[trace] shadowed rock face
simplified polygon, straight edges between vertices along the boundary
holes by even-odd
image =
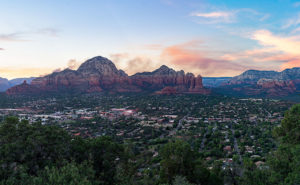
[[[131,79],[133,84],[143,88],[143,89],[154,90],[158,90],[162,89],[167,86],[170,86],[175,88],[176,92],[199,92],[203,89],[202,78],[200,75],[196,77],[191,73],[189,73],[185,74],[184,71],[176,71],[164,65],[158,69],[152,72],[137,73],[129,78]]]
[[[171,95],[173,95],[177,93],[176,89],[172,87],[169,86],[164,88],[160,91],[156,92],[156,94]]]
[[[29,85],[26,81],[26,79],[22,84],[15,86],[11,88],[6,91],[7,94],[14,94],[16,92],[22,92],[22,94],[27,94],[25,95],[36,93],[38,89],[36,87]]]
[[[232,91],[235,91],[241,94],[248,95],[263,95],[271,97],[274,96],[287,96],[291,94],[295,93],[300,90],[300,68],[293,68],[291,69],[287,69],[281,72],[271,71],[265,71],[249,70],[245,72],[238,76],[232,78],[228,83],[222,87],[227,89],[232,88]]]
[[[90,59],[85,62],[76,70],[67,69],[63,71],[53,73],[44,77],[37,78],[32,81],[30,85],[24,85],[12,87],[6,93],[10,95],[17,94],[40,93],[55,92],[78,92],[82,93],[101,92],[130,92],[155,91],[160,90],[168,86],[173,87],[177,93],[197,93],[206,94],[210,92],[203,88],[201,75],[196,77],[190,73],[185,74],[184,71],[176,71],[164,65],[158,69],[151,72],[138,73],[132,76],[128,76],[124,71],[118,70],[114,64],[109,59],[99,56]]]

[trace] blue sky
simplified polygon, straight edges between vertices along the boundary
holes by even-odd
[[[0,76],[10,78],[28,76],[39,76],[69,67],[75,69],[87,59],[99,55],[109,58],[120,68],[130,74],[147,70],[152,70],[163,64],[167,65],[177,70],[183,69],[204,76],[235,76],[248,69],[273,70],[279,71],[290,67],[300,67],[300,1],[272,0],[239,0],[216,0],[212,1],[204,0],[76,0],[53,0],[49,1],[29,0],[24,1],[18,0],[5,1],[0,0]]]

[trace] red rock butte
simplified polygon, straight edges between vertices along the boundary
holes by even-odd
[[[209,94],[211,92],[204,88],[202,83],[202,79],[201,75],[195,76],[191,73],[186,73],[183,71],[176,71],[164,65],[157,69],[151,72],[147,72],[137,73],[129,77],[124,71],[117,69],[113,62],[106,58],[98,56],[85,61],[77,70],[66,69],[60,72],[55,72],[46,76],[37,78],[32,81],[31,84],[24,83],[13,87],[6,91],[7,95],[28,94],[55,93],[63,92],[80,93],[107,92],[114,92],[118,93],[127,92],[155,92],[163,90],[162,92],[169,92],[165,94],[183,93]]]

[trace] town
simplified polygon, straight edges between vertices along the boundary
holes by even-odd
[[[222,169],[231,168],[233,164],[241,164],[244,157],[251,158],[259,168],[264,166],[266,157],[276,146],[272,138],[272,129],[280,124],[286,110],[293,104],[289,102],[271,99],[239,98],[233,98],[221,96],[181,95],[174,96],[152,95],[143,96],[123,95],[102,96],[98,95],[82,95],[78,97],[70,97],[32,98],[28,100],[18,101],[13,106],[8,102],[1,104],[0,115],[2,119],[8,116],[16,116],[21,120],[27,120],[31,123],[40,122],[45,125],[56,125],[65,129],[73,136],[80,136],[84,138],[93,138],[101,136],[109,136],[122,143],[133,143],[139,148],[135,149],[145,156],[145,161],[140,162],[139,166],[141,175],[147,167],[157,168],[156,158],[161,144],[165,143],[174,138],[184,139],[196,150],[198,150],[211,168],[217,163],[222,163]]]

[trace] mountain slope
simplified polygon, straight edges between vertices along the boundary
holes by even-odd
[[[204,87],[206,87],[213,88],[218,87],[224,84],[226,84],[230,81],[232,77],[203,77],[203,83]]]
[[[30,94],[37,93],[60,92],[73,92],[80,93],[103,92],[142,92],[147,91],[152,92],[159,91],[166,87],[173,87],[177,93],[194,93],[207,94],[210,92],[203,88],[201,75],[196,77],[190,73],[185,74],[184,71],[176,71],[163,65],[158,69],[151,72],[138,73],[132,76],[128,76],[124,71],[117,69],[113,62],[106,58],[99,56],[90,59],[85,62],[76,70],[67,69],[63,71],[50,74],[44,77],[37,78],[32,81],[30,85],[25,83],[11,88],[7,90],[7,94]]]
[[[33,79],[36,79],[33,77],[29,77],[31,78],[18,78],[10,80],[9,80],[5,78],[0,78],[0,92],[4,92],[11,87],[21,84],[26,80],[29,84],[30,84]]]
[[[9,87],[10,89],[10,85],[8,79],[4,78],[0,78],[0,92],[6,91]]]
[[[227,83],[220,88],[223,89],[227,92],[234,93],[242,95],[265,96],[269,97],[280,96],[286,96],[297,93],[300,89],[300,68],[293,68],[291,69],[287,69],[281,72],[271,71],[266,71],[250,70],[246,71],[240,75],[234,77]]]

